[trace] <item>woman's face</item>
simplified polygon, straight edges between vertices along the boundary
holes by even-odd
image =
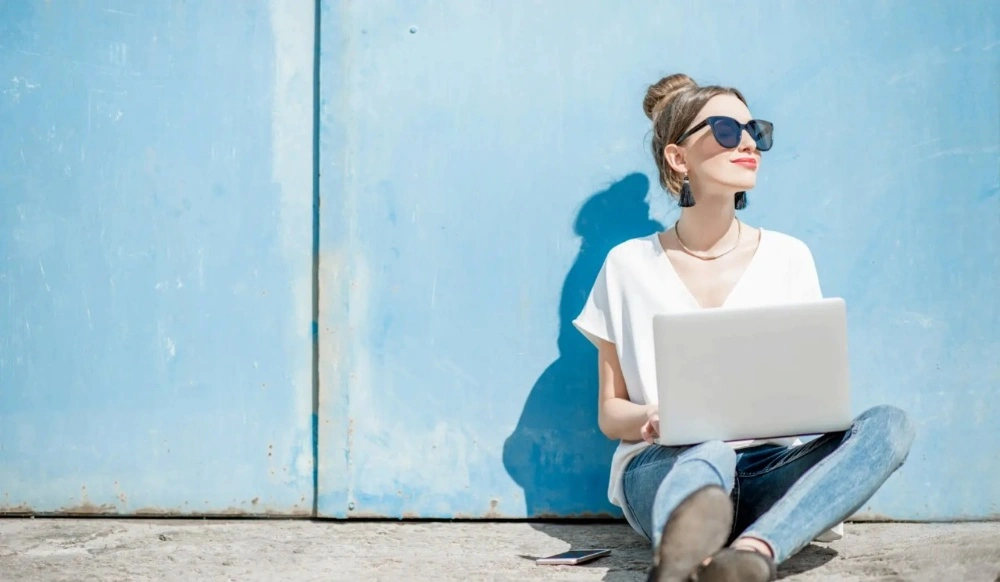
[[[665,153],[674,169],[687,174],[696,192],[730,194],[751,189],[755,186],[761,156],[756,144],[746,131],[742,131],[740,141],[735,148],[722,147],[713,136],[711,128],[705,126],[686,138],[680,145],[667,146]],[[710,116],[721,116],[730,117],[741,123],[746,123],[752,119],[749,109],[739,98],[728,94],[714,97],[709,100],[692,123],[686,130],[697,125]]]

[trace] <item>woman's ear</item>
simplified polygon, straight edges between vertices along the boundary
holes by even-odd
[[[683,175],[688,173],[685,152],[683,148],[675,144],[668,144],[664,149],[663,153],[664,159],[668,166],[679,174]]]

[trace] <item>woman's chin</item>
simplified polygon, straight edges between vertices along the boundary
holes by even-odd
[[[734,190],[738,192],[741,191],[748,191],[753,189],[756,185],[756,179],[751,179],[749,180],[735,180],[728,184],[729,188],[728,189]]]

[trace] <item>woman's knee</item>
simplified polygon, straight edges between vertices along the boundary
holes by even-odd
[[[915,429],[906,412],[897,407],[889,405],[881,405],[870,408],[856,418],[858,432],[870,433],[890,446],[893,456],[899,463],[903,462],[908,454],[915,436]]]
[[[719,480],[724,488],[731,489],[735,478],[736,460],[736,454],[733,448],[724,442],[716,440],[717,441],[708,441],[692,447],[683,454],[679,462],[700,462],[709,466],[717,473]]]
[[[689,453],[691,457],[702,459],[723,468],[731,467],[735,470],[736,454],[731,445],[719,440],[714,440],[705,442],[695,446],[690,449]]]

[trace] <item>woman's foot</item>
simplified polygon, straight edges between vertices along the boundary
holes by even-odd
[[[769,582],[778,578],[775,564],[772,558],[762,552],[751,549],[740,549],[728,548],[719,551],[712,556],[708,564],[699,568],[693,579],[699,582]]]
[[[656,556],[656,564],[647,579],[651,582],[685,582],[691,579],[699,565],[725,544],[730,534],[733,520],[733,506],[729,495],[720,486],[707,486],[691,494],[676,507],[665,525]]]

